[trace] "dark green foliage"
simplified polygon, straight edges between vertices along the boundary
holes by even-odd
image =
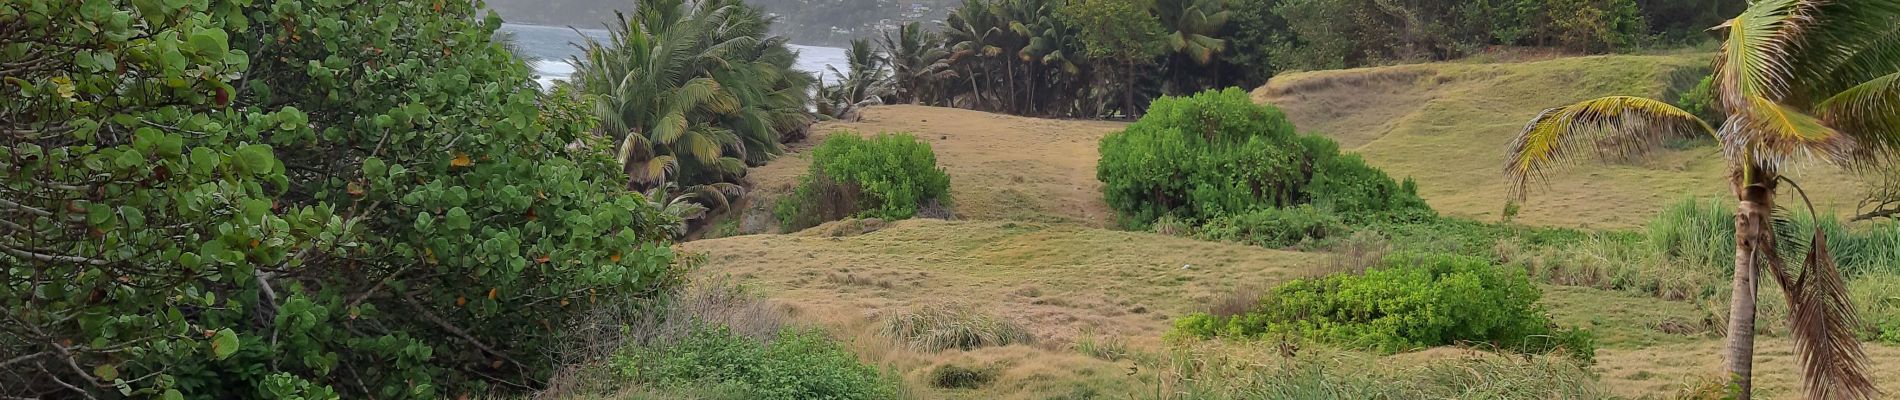
[[[768,343],[732,333],[729,328],[701,328],[676,343],[655,347],[634,347],[616,357],[614,364],[620,375],[633,383],[678,388],[716,388],[715,393],[732,394],[734,398],[799,400],[804,399],[887,399],[896,397],[896,381],[873,367],[859,362],[856,356],[817,331],[784,331]]]
[[[0,3],[0,132],[0,199],[0,313],[1,395],[8,397],[178,397],[436,398],[525,389],[547,379],[554,331],[589,309],[595,298],[640,298],[673,283],[679,277],[670,250],[661,243],[674,219],[662,215],[639,196],[622,190],[626,177],[591,134],[586,105],[563,93],[544,97],[533,91],[528,68],[490,40],[499,19],[481,19],[470,2],[30,1]]]
[[[909,134],[882,134],[867,138],[849,133],[839,133],[831,136],[813,150],[810,172],[802,184],[775,206],[775,213],[787,230],[802,229],[843,216],[896,220],[914,217],[922,206],[948,202],[949,177],[936,164],[936,157],[928,144]]]
[[[1271,248],[1287,248],[1306,241],[1321,241],[1343,235],[1351,231],[1336,215],[1320,211],[1309,204],[1291,208],[1266,208],[1244,213],[1223,216],[1212,219],[1198,229],[1196,237],[1205,240],[1236,242]]]
[[[1244,91],[1231,89],[1178,98],[1164,97],[1156,101],[1149,114],[1122,132],[1113,133],[1102,140],[1098,177],[1104,184],[1108,205],[1117,210],[1125,227],[1144,228],[1161,216],[1173,215],[1193,222],[1265,208],[1289,207],[1309,203],[1326,212],[1364,214],[1428,210],[1410,186],[1397,184],[1378,170],[1366,166],[1355,156],[1339,156],[1336,144],[1323,137],[1295,135],[1293,126],[1277,108],[1254,104]]]
[[[1272,290],[1252,311],[1229,318],[1197,313],[1176,321],[1175,333],[1196,337],[1264,338],[1286,335],[1330,342],[1351,347],[1393,352],[1464,343],[1474,343],[1528,353],[1542,353],[1561,349],[1586,362],[1594,357],[1594,345],[1588,331],[1555,328],[1538,302],[1541,292],[1526,277],[1523,269],[1495,267],[1483,259],[1459,256],[1409,253],[1390,256],[1380,265],[1360,275],[1346,274],[1292,281]]]

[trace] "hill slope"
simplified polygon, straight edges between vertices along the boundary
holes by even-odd
[[[1673,83],[1692,82],[1707,71],[1707,54],[1658,56],[1598,56],[1515,63],[1439,63],[1298,73],[1279,76],[1254,92],[1255,100],[1280,106],[1302,130],[1326,134],[1396,177],[1410,176],[1418,180],[1421,193],[1440,212],[1486,220],[1497,220],[1510,191],[1502,173],[1508,144],[1530,119],[1547,108],[1607,95],[1663,96]],[[1535,187],[1517,220],[1529,224],[1606,228],[1631,227],[1647,220],[1665,205],[1689,195],[1727,196],[1725,168],[1715,147],[1708,145],[1665,152],[1651,158],[1607,164],[1593,160],[1550,174],[1547,187]],[[1797,172],[1796,177],[1823,208],[1849,211],[1860,188],[1828,166]]]
[[[859,122],[825,122],[813,127],[813,137],[790,148],[791,153],[765,166],[749,171],[759,198],[774,198],[789,191],[809,169],[810,159],[804,150],[839,132],[867,135],[882,133],[910,133],[929,143],[952,180],[951,193],[957,215],[965,219],[1063,222],[1103,228],[1113,222],[1113,216],[1101,194],[1101,184],[1095,177],[1099,138],[1126,125],[1118,122],[1051,120],[1019,117],[949,108],[897,105],[868,108]]]

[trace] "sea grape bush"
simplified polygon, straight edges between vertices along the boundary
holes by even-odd
[[[928,144],[909,134],[881,134],[867,138],[849,133],[833,134],[811,152],[812,162],[809,173],[795,191],[775,204],[775,213],[787,229],[801,229],[844,216],[892,220],[915,217],[921,207],[933,201],[940,203],[949,201],[949,177],[937,164],[935,154]]]
[[[1314,135],[1297,135],[1293,124],[1273,106],[1254,104],[1244,91],[1232,88],[1222,91],[1209,91],[1187,97],[1163,97],[1155,101],[1148,114],[1121,132],[1111,134],[1101,140],[1097,176],[1105,185],[1105,196],[1125,227],[1143,229],[1157,219],[1169,215],[1198,223],[1227,215],[1244,213],[1263,208],[1280,208],[1312,203],[1323,211],[1351,216],[1418,211],[1429,214],[1429,208],[1417,197],[1415,185],[1394,183],[1385,173],[1365,165],[1357,156],[1340,155],[1337,146],[1329,139]]]
[[[1392,352],[1463,343],[1479,343],[1505,350],[1542,353],[1560,349],[1583,361],[1593,360],[1594,342],[1586,330],[1555,327],[1538,301],[1541,293],[1520,268],[1499,268],[1479,258],[1425,253],[1400,253],[1361,274],[1338,274],[1319,278],[1295,280],[1274,289],[1254,308],[1243,314],[1225,317],[1197,313],[1176,321],[1174,335],[1199,338],[1224,337],[1243,339],[1295,337],[1329,342],[1349,347]]]
[[[547,377],[554,333],[595,302],[647,296],[679,279],[678,268],[662,239],[673,220],[621,188],[626,179],[590,130],[582,98],[533,91],[528,68],[488,40],[500,19],[478,17],[479,3],[445,1],[357,2],[334,0],[19,0],[0,4],[0,221],[0,395],[12,397],[311,398],[433,398],[532,388]]]

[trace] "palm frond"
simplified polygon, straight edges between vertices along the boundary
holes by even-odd
[[[1739,109],[1748,105],[1750,96],[1778,99],[1786,95],[1791,73],[1788,56],[1793,51],[1794,41],[1801,27],[1800,0],[1762,0],[1751,5],[1740,15],[1718,27],[1727,30],[1724,46],[1718,54],[1716,77],[1724,105],[1731,109]]]
[[[1853,138],[1857,145],[1854,156],[1868,166],[1876,167],[1884,161],[1896,161],[1900,156],[1900,72],[1895,72],[1857,85],[1820,102],[1815,108],[1817,116],[1827,124],[1840,130]]]
[[[1827,125],[1818,118],[1759,96],[1747,96],[1740,107],[1732,108],[1732,113],[1719,134],[1726,155],[1732,160],[1740,160],[1776,171],[1783,170],[1791,161],[1809,159],[1840,161],[1851,155],[1854,147],[1853,139]]]
[[[1861,326],[1855,308],[1851,306],[1847,288],[1827,246],[1825,232],[1816,228],[1800,277],[1795,284],[1796,291],[1787,293],[1790,309],[1791,329],[1804,375],[1804,386],[1809,399],[1876,399],[1880,394],[1868,374],[1868,360],[1854,331]]]
[[[1618,96],[1594,99],[1546,110],[1530,122],[1513,142],[1506,173],[1514,185],[1514,197],[1523,197],[1533,177],[1541,177],[1544,170],[1555,163],[1574,160],[1580,152],[1593,152],[1603,159],[1627,158],[1642,155],[1663,147],[1664,142],[1672,138],[1689,138],[1713,134],[1712,128],[1694,115],[1666,103],[1646,98]]]

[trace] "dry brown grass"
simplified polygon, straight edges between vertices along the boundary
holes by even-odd
[[[1509,142],[1527,121],[1546,108],[1606,95],[1661,96],[1677,72],[1709,66],[1709,54],[1681,54],[1656,56],[1596,56],[1513,63],[1438,63],[1298,73],[1279,76],[1253,93],[1256,100],[1280,106],[1302,130],[1324,134],[1340,142],[1342,149],[1363,155],[1369,163],[1397,177],[1417,178],[1422,196],[1441,213],[1497,221],[1510,192],[1501,174]],[[1647,220],[1669,202],[1693,194],[1708,196],[1727,194],[1724,165],[1713,146],[1669,152],[1645,160],[1607,164],[1592,161],[1551,174],[1548,187],[1538,186],[1515,220],[1532,225],[1608,228],[1633,227]],[[1797,177],[1823,207],[1851,210],[1860,186],[1829,167],[1805,170]]]
[[[899,371],[919,398],[1041,399],[1056,397],[1167,397],[1165,367],[1139,361],[1172,351],[1160,340],[1176,316],[1212,309],[1244,285],[1263,288],[1300,276],[1358,270],[1390,248],[1369,237],[1320,253],[1295,253],[1152,234],[1101,230],[1113,221],[1094,177],[1097,141],[1120,123],[1041,120],[931,107],[891,106],[871,108],[862,122],[822,124],[813,141],[843,129],[862,134],[908,131],[931,143],[949,174],[959,221],[901,220],[868,230],[846,221],[791,235],[743,236],[682,244],[681,249],[710,254],[699,277],[736,276],[790,309],[792,318],[825,326],[868,362]],[[1512,64],[1449,63],[1290,74],[1256,92],[1256,98],[1277,103],[1306,131],[1323,132],[1397,177],[1415,176],[1428,202],[1446,214],[1496,220],[1506,192],[1499,171],[1508,138],[1538,110],[1559,103],[1607,94],[1654,95],[1674,71],[1707,64],[1702,55],[1571,58]],[[1613,396],[1662,399],[1720,373],[1720,341],[1706,316],[1715,307],[1590,288],[1546,286],[1545,302],[1562,325],[1591,327],[1604,342],[1593,371]],[[1538,225],[1629,227],[1645,221],[1665,204],[1688,195],[1722,193],[1714,148],[1663,153],[1650,160],[1571,168],[1533,196],[1516,221]],[[1038,343],[922,353],[878,334],[888,316],[948,300],[1022,325]],[[1767,399],[1791,396],[1798,381],[1788,339],[1764,338],[1756,378]],[[751,173],[763,201],[789,190],[809,165],[798,145],[790,155]],[[1630,260],[1607,252],[1539,270],[1579,285],[1605,287],[1617,277],[1613,269],[1592,265]],[[932,390],[930,373],[946,365],[995,369],[995,379],[975,389]],[[1852,183],[1829,171],[1810,171],[1804,183],[1825,207],[1853,194]],[[1469,358],[1468,350],[1436,349],[1371,359],[1367,364],[1416,365]],[[1900,383],[1900,348],[1869,344],[1878,381]],[[1244,344],[1256,353],[1209,341],[1209,351],[1243,362],[1287,351],[1270,343]],[[1148,357],[1093,357],[1075,350],[1079,343],[1114,338],[1129,353]],[[1687,290],[1665,284],[1658,292]],[[1512,253],[1528,261],[1542,255]]]
[[[1050,120],[1018,117],[948,108],[898,105],[868,108],[859,122],[825,122],[814,127],[811,139],[789,146],[788,155],[749,172],[757,196],[771,199],[789,192],[809,169],[808,149],[833,133],[844,132],[867,135],[889,132],[909,132],[931,145],[941,165],[952,178],[951,194],[957,218],[1071,223],[1104,228],[1113,222],[1113,216],[1102,198],[1100,184],[1095,178],[1098,139],[1126,125],[1118,122]]]

